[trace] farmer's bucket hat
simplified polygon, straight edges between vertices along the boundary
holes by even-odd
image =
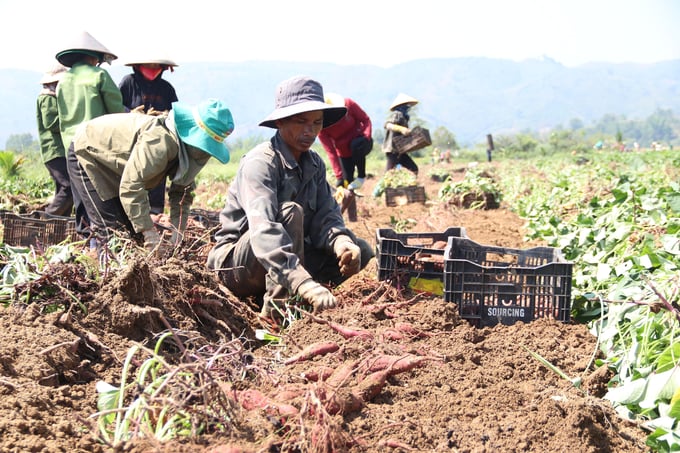
[[[280,83],[276,89],[275,102],[275,110],[265,119],[258,125],[273,128],[277,128],[275,121],[301,113],[319,110],[323,110],[323,128],[327,127],[341,119],[345,115],[347,110],[344,106],[340,107],[327,104],[325,100],[322,87],[320,83],[305,76],[296,76]]]
[[[172,105],[177,133],[183,142],[200,149],[214,157],[223,164],[229,163],[230,153],[224,142],[234,129],[234,124],[231,112],[219,99],[209,99],[200,103],[196,106],[191,106],[181,102],[174,102]]]

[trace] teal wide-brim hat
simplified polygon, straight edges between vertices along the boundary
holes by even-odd
[[[259,123],[258,125],[277,129],[276,120],[286,118],[298,114],[311,111],[323,110],[323,129],[338,121],[346,114],[347,110],[344,106],[336,106],[326,103],[324,96],[323,89],[320,83],[306,76],[296,76],[281,82],[276,89],[275,102],[275,109],[269,116]]]
[[[191,106],[181,102],[173,102],[172,107],[177,133],[183,142],[200,149],[214,157],[223,164],[229,163],[230,152],[224,142],[234,129],[234,124],[231,112],[219,99],[208,99],[195,106]]]

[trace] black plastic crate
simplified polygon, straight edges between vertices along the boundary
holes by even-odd
[[[6,211],[1,213],[1,218],[3,226],[3,243],[14,246],[46,246],[58,244],[64,241],[68,240],[72,241],[76,239],[75,218],[69,217],[51,215],[41,211],[37,211],[26,214],[16,214],[12,212]]]
[[[426,203],[426,195],[424,186],[403,186],[394,188],[390,187],[385,187],[385,195],[386,205],[390,207],[412,203]]]
[[[203,209],[190,209],[190,218],[198,222],[207,229],[211,229],[216,227],[220,225],[219,215],[219,211],[211,211]]]
[[[437,294],[443,294],[444,255],[447,242],[450,237],[467,237],[466,230],[462,227],[451,227],[443,232],[400,233],[388,228],[376,230],[376,256],[378,271],[378,281],[390,281],[393,285],[423,290]]]
[[[444,300],[458,304],[460,316],[479,326],[492,326],[499,323],[509,325],[519,321],[527,322],[544,317],[566,322],[570,321],[572,272],[573,264],[565,260],[560,250],[548,247],[537,247],[523,250],[481,245],[466,238],[449,237],[445,253],[444,284]]]

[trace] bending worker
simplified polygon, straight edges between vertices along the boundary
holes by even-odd
[[[206,100],[193,107],[176,101],[168,117],[133,114],[117,114],[105,115],[89,121],[79,127],[73,141],[73,153],[69,155],[68,163],[73,190],[78,192],[91,223],[91,229],[100,244],[109,239],[115,230],[127,231],[133,235],[142,235],[145,248],[156,251],[161,239],[151,218],[148,192],[163,178],[169,177],[172,181],[169,191],[170,219],[174,229],[174,241],[179,239],[179,233],[184,231],[192,202],[196,176],[212,156],[225,165],[229,160],[229,151],[223,142],[235,126],[230,110],[219,100]]]
[[[356,190],[362,187],[366,177],[366,157],[373,147],[372,130],[372,124],[370,118],[356,102],[350,98],[346,98],[334,93],[327,93],[326,102],[334,106],[343,106],[347,108],[347,113],[338,122],[322,130],[318,137],[330,161],[336,180],[336,187],[346,187],[351,190]],[[357,171],[357,178],[353,179],[355,167]]]

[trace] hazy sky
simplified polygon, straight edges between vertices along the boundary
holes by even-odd
[[[54,55],[71,33],[86,30],[120,58],[113,65],[119,65],[143,50],[166,54],[180,64],[195,61],[224,61],[271,60],[331,62],[341,64],[372,64],[385,67],[421,58],[486,57],[519,60],[548,56],[567,66],[574,66],[589,62],[656,62],[680,58],[680,0],[393,0],[346,0],[335,2],[328,0],[190,0],[181,1],[121,0],[106,2],[87,0],[60,1],[0,0],[0,39],[2,43],[0,66],[42,71],[54,62]]]

